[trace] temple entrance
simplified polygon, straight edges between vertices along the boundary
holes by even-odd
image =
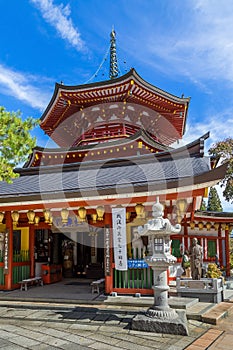
[[[75,277],[98,278],[103,277],[104,273],[104,228],[98,228],[97,230],[93,230],[88,232],[78,232],[74,230],[71,232],[66,232],[59,234],[60,238],[60,244],[55,247],[54,245],[54,250],[61,250],[57,254],[55,251],[52,255],[60,257],[60,262],[62,265],[63,277]]]
[[[35,230],[35,272],[38,276],[42,274],[42,264],[54,269],[58,266],[64,278],[80,278],[97,279],[104,276],[104,228],[91,226],[86,223],[80,227],[69,227],[57,229],[39,229]]]
[[[66,227],[46,229],[35,229],[35,236],[34,248],[35,254],[35,272],[37,276],[41,275],[41,269],[43,264],[50,265],[59,265],[62,269],[63,277],[79,277],[96,278],[103,277],[104,273],[104,229],[102,228],[91,226],[86,223],[77,227]]]

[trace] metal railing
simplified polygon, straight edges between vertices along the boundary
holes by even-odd
[[[114,282],[113,286],[114,288],[135,289],[151,289],[153,284],[153,272],[151,268],[130,268],[126,271],[122,271],[116,270],[114,267]]]
[[[12,280],[13,284],[15,284],[24,279],[28,279],[30,276],[30,266],[28,265],[24,265],[22,266],[13,266],[13,271]]]
[[[25,262],[30,261],[30,254],[29,250],[22,250],[18,251],[14,251],[13,254],[13,262]]]
[[[118,288],[129,289],[152,289],[153,283],[153,270],[147,265],[142,257],[143,255],[143,250],[140,252],[137,248],[136,251],[131,250],[130,254],[130,258],[128,260],[128,271],[119,271],[114,268],[113,271],[114,278],[113,279],[113,288],[118,289]]]
[[[30,264],[29,266],[30,258],[30,251],[28,250],[22,250],[18,251],[14,251],[13,254],[13,266],[12,279],[13,285],[24,279],[26,279],[30,277]]]

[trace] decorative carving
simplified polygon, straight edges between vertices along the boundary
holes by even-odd
[[[168,311],[164,311],[156,310],[152,308],[149,308],[146,313],[146,317],[147,316],[151,318],[163,319],[170,320],[174,319],[178,317],[178,314],[172,309]]]

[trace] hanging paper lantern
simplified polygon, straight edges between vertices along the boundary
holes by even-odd
[[[35,212],[33,210],[29,210],[27,213],[28,221],[29,219],[28,223],[30,224],[34,224]]]
[[[190,227],[191,229],[195,229],[195,222],[193,221],[191,222],[190,223]]]
[[[186,212],[187,202],[185,199],[180,199],[178,200],[177,200],[176,204],[177,208],[181,214],[184,214]]]
[[[69,210],[67,208],[63,208],[61,211],[62,224],[63,223],[67,223],[68,221],[69,214]]]
[[[86,220],[86,209],[85,207],[81,207],[78,209],[78,213],[80,221],[81,222],[85,222]]]
[[[132,212],[126,212],[126,221],[129,222],[130,221],[131,213]]]
[[[145,209],[143,204],[139,203],[137,205],[136,203],[135,209],[137,216],[137,218],[142,218],[144,217],[144,213]]]
[[[103,215],[104,217],[105,210],[104,206],[99,206],[96,208],[97,216],[97,220],[102,221],[103,219]]]
[[[4,213],[2,212],[0,212],[0,224],[2,224],[4,217]]]
[[[93,223],[96,223],[97,221],[97,214],[95,213],[96,214],[92,214],[92,219]]]
[[[199,230],[202,230],[204,226],[203,222],[199,222],[198,225]]]
[[[51,226],[53,223],[53,217],[54,216],[50,215],[49,222],[48,224]]]
[[[19,215],[18,211],[13,211],[11,214],[11,215],[13,222],[14,225],[17,225],[19,219]]]
[[[35,226],[38,226],[40,219],[40,217],[39,216],[35,216],[34,220],[35,224]]]
[[[44,212],[45,223],[49,223],[50,222],[50,218],[51,214],[49,209],[45,209]]]

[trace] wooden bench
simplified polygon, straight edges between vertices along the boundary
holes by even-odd
[[[32,277],[34,278],[25,279],[19,282],[20,284],[20,290],[23,291],[23,290],[27,291],[28,287],[28,285],[38,285],[43,286],[43,281],[42,277]]]
[[[100,291],[100,287],[104,287],[105,279],[106,278],[103,278],[92,282],[91,285],[92,289],[92,293],[93,293],[97,292],[99,295]]]

